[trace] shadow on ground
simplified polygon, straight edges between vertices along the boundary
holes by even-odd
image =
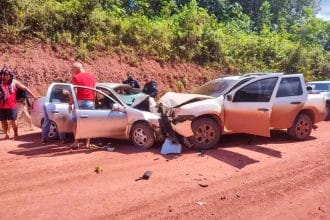
[[[147,151],[152,153],[159,154],[159,146],[151,149],[146,150],[138,148],[132,145],[131,141],[117,140],[105,138],[100,138],[92,139],[91,143],[96,147],[89,149],[85,148],[83,139],[80,142],[81,147],[78,149],[72,150],[73,139],[72,135],[66,138],[66,143],[62,144],[59,140],[50,141],[45,144],[41,143],[41,133],[32,133],[19,136],[20,137],[16,140],[24,143],[18,144],[19,149],[7,152],[13,154],[30,157],[47,157],[62,156],[72,154],[77,154],[82,153],[89,154],[98,151],[109,151],[104,147],[115,147],[114,151],[118,153],[127,154],[142,153]]]
[[[236,168],[241,169],[248,165],[259,162],[259,161],[242,154],[229,150],[234,147],[237,147],[256,152],[272,157],[278,158],[282,158],[282,154],[281,151],[267,147],[267,144],[276,144],[280,145],[295,142],[289,139],[285,131],[273,131],[271,138],[241,134],[223,135],[217,148],[205,151],[198,151],[191,149],[184,148],[181,155],[171,155],[163,156],[165,159],[170,160],[176,159],[182,155],[186,154],[196,154],[200,156],[206,155],[228,164]],[[62,144],[58,141],[50,142],[43,146],[40,141],[40,133],[31,133],[19,137],[18,141],[24,142],[18,145],[18,150],[9,151],[8,153],[30,157],[48,157],[61,156],[71,154],[78,154],[82,153],[89,154],[98,151],[107,151],[103,146],[109,146],[114,147],[114,151],[117,153],[126,154],[132,154],[150,152],[156,155],[159,155],[162,143],[158,143],[154,148],[146,150],[135,147],[130,141],[117,140],[102,138],[92,139],[92,143],[101,147],[89,149],[82,148],[75,150],[71,149],[70,145],[73,141],[73,136],[67,138],[68,143]],[[313,136],[309,140],[315,139]]]

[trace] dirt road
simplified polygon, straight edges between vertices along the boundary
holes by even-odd
[[[164,157],[159,154],[161,148],[155,148],[150,151],[145,151],[135,148],[128,142],[112,142],[118,144],[114,152],[82,149],[72,151],[65,145],[54,143],[44,146],[39,146],[40,132],[23,132],[19,140],[0,140],[0,219],[142,219],[174,218],[179,219],[246,219],[250,218],[273,219],[330,219],[330,122],[321,122],[317,130],[313,131],[311,140],[300,142],[289,141],[285,133],[274,133],[270,139],[257,137],[253,144],[248,144],[249,135],[228,135],[223,137],[218,149],[211,150],[201,154],[188,150],[177,156]],[[149,180],[134,181],[147,170],[154,172]],[[99,174],[94,172],[95,166],[101,166],[104,171]]]

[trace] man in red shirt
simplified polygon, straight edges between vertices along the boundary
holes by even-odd
[[[75,85],[84,86],[88,87],[95,88],[95,79],[93,75],[85,71],[81,63],[75,62],[72,66],[71,71],[73,75],[72,80],[72,84]],[[80,108],[93,109],[94,109],[94,93],[93,91],[88,89],[78,88],[76,92],[79,106]]]
[[[72,84],[75,85],[84,86],[88,87],[95,88],[95,83],[96,83],[95,79],[93,75],[85,71],[82,64],[77,62],[75,62],[72,66],[71,71],[73,75],[72,78]],[[77,88],[76,90],[76,94],[79,108],[82,109],[94,109],[95,107],[94,98],[95,100],[95,95],[93,90],[81,88]],[[89,148],[90,146],[90,138],[88,138],[86,142],[86,147]],[[75,143],[73,147],[78,148],[78,140],[75,139]],[[69,106],[69,110],[71,113],[72,109],[71,105],[69,105]]]

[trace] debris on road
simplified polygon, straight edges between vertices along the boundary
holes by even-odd
[[[178,143],[176,143],[171,140],[167,138],[162,146],[161,153],[162,155],[173,154],[180,154],[182,151],[182,145]]]
[[[203,157],[205,155],[205,151],[204,150],[200,150],[197,154],[198,156]]]
[[[197,184],[200,186],[204,188],[208,187],[208,184]]]
[[[99,174],[100,173],[103,171],[102,167],[98,166],[96,166],[94,171]]]
[[[220,198],[221,200],[225,200],[227,198],[225,196],[221,196]]]
[[[142,180],[147,180],[151,177],[152,173],[152,171],[146,171],[142,176],[137,179],[134,180],[137,181],[144,179]]]
[[[155,158],[154,161],[161,159],[159,158]]]
[[[196,205],[203,206],[207,204],[204,202],[199,202],[201,201],[195,203],[198,204]]]

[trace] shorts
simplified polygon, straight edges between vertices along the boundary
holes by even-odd
[[[14,109],[0,109],[0,121],[12,120],[16,120],[17,118],[17,110],[16,108]]]
[[[78,105],[80,109],[94,109],[95,107],[95,105],[93,101],[87,100],[78,100]]]

